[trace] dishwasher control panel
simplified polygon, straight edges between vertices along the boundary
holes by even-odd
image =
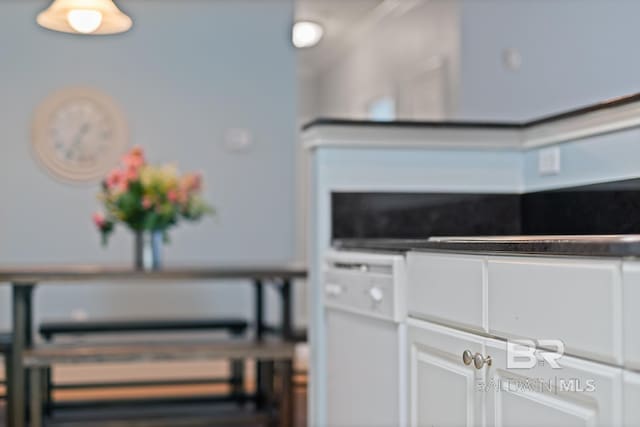
[[[329,251],[325,258],[325,263],[323,283],[324,289],[324,304],[327,308],[338,309],[394,321],[402,321],[406,316],[406,303],[405,298],[406,290],[405,259],[404,255],[343,251]]]

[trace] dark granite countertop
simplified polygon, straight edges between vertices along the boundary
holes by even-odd
[[[623,235],[537,236],[488,236],[466,237],[434,237],[427,239],[404,240],[400,239],[343,239],[334,241],[335,249],[384,252],[431,251],[467,252],[483,253],[576,256],[613,257],[640,257],[640,235],[636,234]]]
[[[416,249],[428,242],[428,239],[397,239],[375,238],[348,238],[346,239],[334,239],[332,245],[334,249],[352,251],[383,252],[402,253],[414,249]]]

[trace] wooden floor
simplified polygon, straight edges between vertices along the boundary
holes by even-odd
[[[254,409],[248,404],[242,408],[234,404],[217,404],[196,403],[192,404],[167,405],[148,407],[144,406],[62,410],[56,411],[55,422],[46,426],[65,427],[82,427],[90,425],[97,427],[109,427],[126,420],[128,425],[135,427],[159,426],[176,427],[205,427],[221,425],[226,426],[241,426],[245,427],[262,425],[263,421],[260,417],[256,417]],[[69,402],[77,400],[102,400],[106,402],[121,399],[181,397],[222,392],[221,386],[213,386],[182,386],[146,388],[142,389],[62,391],[56,392],[56,399],[61,402]],[[306,388],[299,385],[305,383],[305,378],[298,377],[295,392],[295,427],[306,427]],[[4,402],[0,400],[0,426],[4,427],[5,409]]]

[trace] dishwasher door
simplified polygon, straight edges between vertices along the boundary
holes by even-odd
[[[326,258],[325,281],[326,360],[327,402],[327,423],[329,427],[385,427],[405,425],[406,402],[405,397],[405,343],[406,337],[404,321],[406,314],[404,299],[404,256],[341,252],[330,252]]]
[[[401,389],[400,366],[401,324],[333,309],[329,309],[326,314],[327,328],[327,418],[329,427],[388,427],[401,425],[399,393]]]

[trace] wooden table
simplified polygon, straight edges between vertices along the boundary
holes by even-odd
[[[193,267],[165,268],[160,271],[146,272],[125,268],[90,265],[58,265],[56,266],[21,267],[0,267],[0,283],[9,283],[12,287],[12,325],[13,341],[11,360],[13,367],[10,380],[12,399],[12,406],[9,410],[13,427],[25,427],[25,420],[27,401],[26,378],[24,366],[25,351],[33,346],[33,313],[32,295],[35,287],[53,284],[67,284],[71,286],[86,286],[97,283],[131,284],[152,286],[161,283],[173,283],[198,280],[216,282],[234,280],[250,280],[254,282],[256,339],[261,340],[266,330],[264,319],[264,282],[270,280],[278,281],[282,300],[281,321],[281,335],[286,339],[292,339],[292,303],[291,280],[306,277],[306,269],[296,265],[274,266],[270,265],[256,266]]]

